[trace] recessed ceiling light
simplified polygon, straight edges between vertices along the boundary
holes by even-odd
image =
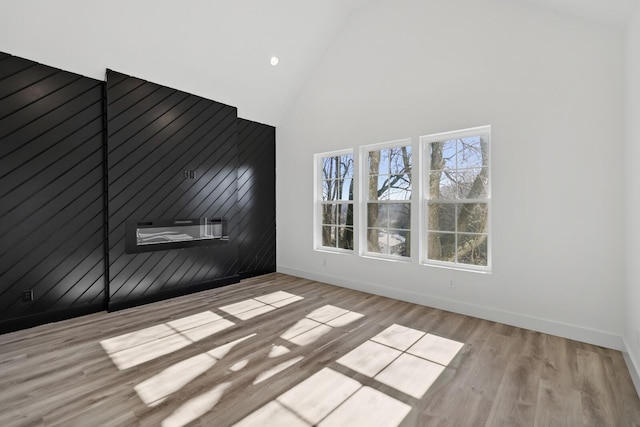
[[[276,66],[279,62],[279,58],[275,56],[272,56],[270,60],[270,62],[272,66]]]

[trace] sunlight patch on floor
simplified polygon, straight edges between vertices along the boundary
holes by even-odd
[[[249,359],[244,359],[238,362],[237,362],[230,367],[229,368],[230,371],[235,372],[239,371],[247,366],[249,362]]]
[[[277,291],[272,293],[256,297],[254,299],[263,303],[272,305],[277,304],[285,304],[281,306],[290,304],[290,303],[304,299],[303,297],[299,296],[283,291]]]
[[[232,349],[240,343],[244,341],[257,335],[257,333],[253,333],[244,337],[230,342],[221,346],[215,348],[207,352],[207,354],[219,360],[226,356]]]
[[[399,325],[394,324],[372,338],[371,340],[399,350],[404,351],[426,334],[425,332]]]
[[[141,364],[171,353],[209,336],[222,331],[234,325],[234,323],[210,311],[206,311],[197,314],[139,330],[101,341],[101,346],[120,370],[124,370]]]
[[[318,372],[238,422],[234,427],[260,427],[269,425],[282,426],[340,426],[397,427],[411,410],[410,406],[368,386],[363,387],[361,383],[343,374],[329,368],[324,368]]]
[[[329,368],[323,368],[323,369],[281,395],[276,400],[281,404],[300,416],[309,423],[314,425],[319,422],[361,387],[359,382]]]
[[[229,328],[235,325],[235,323],[225,319],[220,320],[205,324],[185,330],[180,331],[181,334],[193,342],[196,342]]]
[[[446,366],[450,363],[457,353],[461,350],[464,345],[463,343],[435,335],[428,334],[406,351],[409,353],[437,363]]]
[[[444,370],[444,366],[405,353],[400,356],[373,378],[382,383],[388,385],[417,399],[421,398]]]
[[[399,356],[403,353],[400,351],[372,341],[367,341],[361,345],[337,360],[338,363],[366,376],[373,377],[381,371]]]
[[[209,391],[189,400],[176,409],[171,415],[162,421],[162,427],[182,427],[197,419],[212,409],[219,401],[224,393],[230,386],[230,381],[217,385]]]
[[[259,374],[253,382],[254,385],[258,384],[268,379],[292,366],[296,363],[304,359],[304,356],[299,356],[292,359],[277,365]]]
[[[234,323],[211,311],[207,311],[106,340],[101,345],[120,369],[126,369],[170,353],[208,336],[234,325]],[[209,351],[179,362],[137,385],[133,387],[143,402],[151,407],[156,406],[181,389],[199,376],[205,373],[232,350],[236,345],[258,334],[254,333],[247,336],[215,348]],[[258,297],[263,301],[249,300],[223,307],[229,313],[241,317],[245,313],[255,313],[265,308],[264,302],[279,303],[283,306],[297,301],[303,298],[286,292],[280,291]],[[258,375],[254,383],[262,382],[300,361],[304,357],[297,357],[289,361],[284,362]],[[285,346],[278,346],[274,344],[269,354],[270,359],[290,352]],[[247,358],[234,363],[228,368],[232,372],[236,372],[246,367],[251,360]],[[269,311],[277,309],[272,306],[266,305]]]
[[[284,332],[280,337],[299,346],[305,346],[311,344],[335,328],[345,326],[365,316],[356,312],[351,311],[330,305],[326,305],[313,311],[297,322]]]
[[[329,424],[354,419],[351,408],[360,405],[375,404],[382,408],[400,407],[389,397],[378,396],[378,391],[362,387],[361,383],[328,368],[325,368],[282,395],[278,399],[252,415],[247,420],[275,417],[289,425],[314,425],[323,420]],[[102,347],[119,369],[124,370],[169,354],[237,324],[210,310],[192,315],[101,341]],[[133,387],[136,393],[148,407],[158,407],[169,398],[212,368],[238,344],[258,334],[254,333],[175,363]],[[282,333],[281,338],[300,346],[310,345],[335,328],[346,326],[365,316],[330,304],[312,311],[302,319]],[[246,320],[291,304],[305,298],[282,291],[278,291],[221,307],[221,311],[242,320]],[[233,382],[227,381],[183,403],[162,422],[162,426],[183,426],[197,419],[213,408]],[[253,380],[253,385],[259,384],[279,374],[304,359],[304,356],[295,356],[263,371]],[[292,351],[285,346],[273,343],[268,350],[267,359],[281,358]],[[251,363],[253,355],[228,364],[229,374],[243,369]],[[352,402],[330,418],[326,417],[345,402]],[[274,419],[268,419],[269,424],[273,425]],[[424,348],[415,348],[419,353]]]
[[[154,407],[161,403],[168,397],[214,366],[217,360],[205,353],[203,353],[177,363],[137,385],[134,388],[140,398],[147,406]]]
[[[112,354],[124,350],[171,335],[175,334],[175,330],[166,324],[161,324],[150,327],[101,341],[100,343],[103,348],[108,354]]]
[[[290,350],[285,346],[272,344],[272,347],[268,355],[269,358],[275,358],[281,356],[290,352]]]
[[[121,371],[141,364],[171,353],[231,327],[235,325],[235,323],[211,311],[206,311],[196,314],[104,340],[100,344]],[[296,302],[305,298],[283,291],[275,292],[229,305],[220,307],[221,310],[241,320],[247,320]]]
[[[465,344],[453,340],[394,324],[336,361],[340,364],[418,399],[422,397]]]
[[[236,345],[256,335],[255,333],[206,352],[181,361],[167,368],[155,375],[135,386],[134,388],[141,400],[150,407],[154,407],[161,403],[168,397],[182,388],[201,375],[205,373],[227,354]]]
[[[233,425],[233,427],[263,427],[270,426],[303,427],[311,427],[311,425],[303,420],[276,401],[272,401],[262,407],[243,419],[239,422]]]
[[[285,306],[305,298],[283,291],[278,291],[270,294],[263,295],[236,303],[220,307],[221,310],[233,316],[242,320],[248,320],[263,314]]]
[[[241,420],[235,426],[245,427],[271,425],[283,425],[333,427],[345,426],[398,427],[413,407],[370,386],[365,386],[357,380],[326,366],[314,374]],[[463,347],[463,343],[400,325],[393,324],[337,360],[338,364],[406,394],[410,398],[420,399]],[[312,312],[282,335],[290,340],[308,332],[300,332],[324,326],[333,320],[349,314],[336,307],[326,306]]]
[[[181,335],[175,333],[167,337],[165,337],[114,353],[108,354],[114,363],[121,371],[155,359],[191,345],[192,341]]]
[[[166,322],[167,325],[179,331],[183,331],[203,325],[209,323],[224,319],[223,317],[210,311],[206,311],[197,314]]]
[[[410,405],[395,399],[381,392],[370,387],[365,386],[361,388],[334,411],[318,424],[319,427],[367,426],[368,427],[383,427],[398,426],[412,409]]]

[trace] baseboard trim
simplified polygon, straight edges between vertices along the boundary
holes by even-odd
[[[113,301],[109,301],[107,305],[107,311],[111,312],[134,307],[194,293],[212,289],[240,282],[240,275],[234,275],[212,281],[196,284],[155,293],[145,297],[127,300]]]
[[[315,272],[303,270],[283,265],[278,265],[278,272],[369,293],[427,306],[522,328],[596,345],[620,351],[622,350],[622,338],[618,335],[608,332],[555,321],[458,301],[387,287],[377,284],[367,283]]]
[[[258,276],[274,273],[276,271],[271,269],[270,269],[267,269],[263,270],[243,271],[239,273],[240,280],[242,280]]]
[[[0,334],[12,332],[45,324],[82,316],[89,314],[100,312],[105,310],[105,303],[101,303],[55,311],[42,313],[11,319],[0,321]],[[232,284],[239,283],[241,279],[240,275],[233,275],[216,280],[164,291],[142,298],[130,300],[110,302],[107,305],[107,311],[116,311],[193,293],[225,286]]]
[[[622,353],[634,385],[639,397],[640,395],[640,366],[635,362],[640,360],[633,352],[627,341],[625,337],[622,338],[623,344],[623,348]]]
[[[104,310],[104,305],[101,301],[100,303],[54,311],[41,313],[7,320],[0,322],[0,334],[7,333],[30,328],[49,323],[56,322],[99,312]]]

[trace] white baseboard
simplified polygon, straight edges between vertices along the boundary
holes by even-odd
[[[370,283],[366,283],[320,273],[302,270],[278,264],[277,271],[281,273],[326,283],[351,289],[374,294],[414,303],[466,315],[549,334],[621,351],[623,347],[621,336],[608,332],[526,315],[488,307],[471,304],[454,300],[426,295]]]
[[[623,349],[622,351],[624,358],[626,364],[635,387],[638,394],[640,397],[640,367],[636,361],[640,360],[632,351],[630,346],[628,345],[627,341],[624,337],[622,338],[623,344]]]

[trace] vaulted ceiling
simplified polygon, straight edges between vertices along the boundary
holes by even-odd
[[[525,0],[532,3],[570,15],[572,15],[603,24],[610,25],[622,28],[626,25],[628,20],[636,7],[640,4],[639,0]]]
[[[371,2],[392,0],[184,0],[112,0],[100,2],[81,0],[19,0],[0,4],[0,51],[23,57],[102,80],[107,68],[173,87],[238,107],[240,117],[276,125],[330,44],[337,31],[348,22],[349,15]],[[613,27],[623,28],[627,18],[640,0],[509,0],[535,3],[539,6]],[[279,66],[272,67],[269,61],[272,56],[279,56]]]

